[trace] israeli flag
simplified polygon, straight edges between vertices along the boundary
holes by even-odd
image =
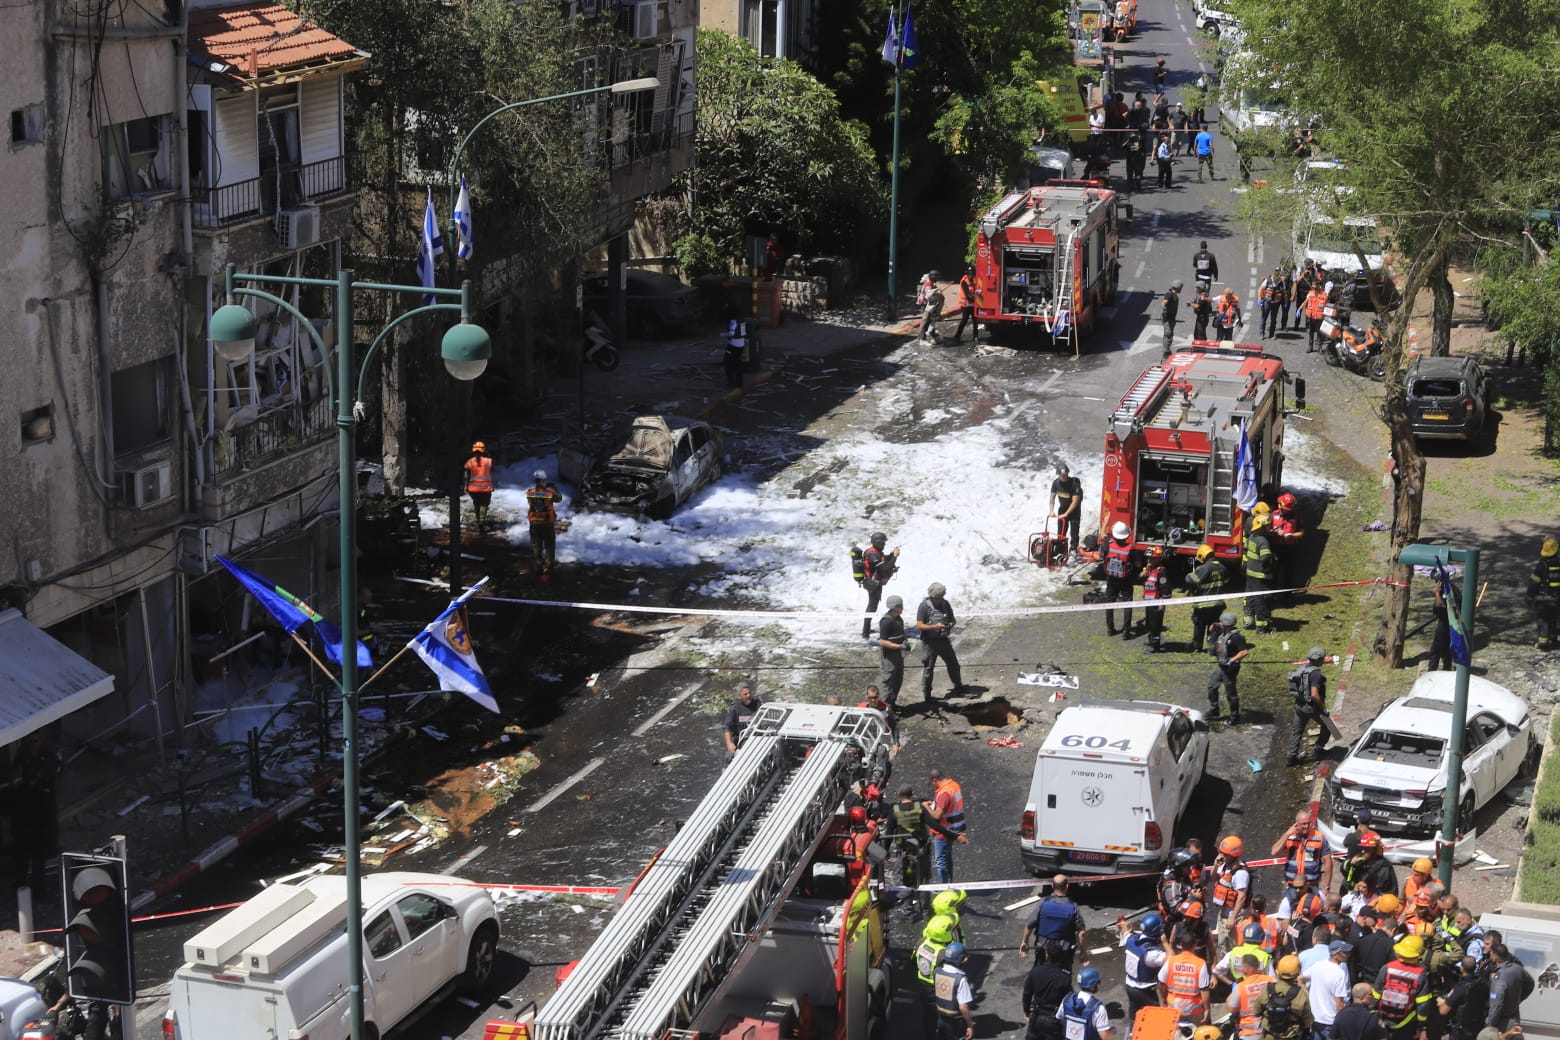
[[[407,644],[429,667],[437,678],[441,690],[463,693],[482,706],[495,713],[499,713],[499,708],[474,654],[465,607],[467,600],[489,580],[485,576],[448,605],[445,611]]]
[[[892,65],[897,65],[898,61],[899,44],[895,13],[891,7],[887,30],[881,53],[882,62]]]
[[[1234,501],[1237,508],[1243,512],[1249,512],[1259,499],[1256,470],[1251,446],[1247,434],[1244,423],[1241,429],[1236,461],[1236,482],[1234,490]]]
[[[465,261],[471,257],[473,249],[472,213],[466,178],[463,176],[453,215],[458,235],[457,258]]]
[[[426,288],[434,288],[436,283],[434,258],[443,254],[442,239],[439,232],[432,194],[429,187],[417,262],[417,270],[421,284]],[[427,295],[424,301],[432,305],[435,299],[432,295]]]

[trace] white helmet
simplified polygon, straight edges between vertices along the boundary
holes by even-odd
[[[1131,528],[1123,521],[1117,521],[1111,529],[1111,537],[1118,540],[1125,540],[1129,538],[1131,534]]]

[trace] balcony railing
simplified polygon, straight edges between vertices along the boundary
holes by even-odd
[[[212,460],[215,476],[224,477],[257,467],[325,440],[336,432],[335,415],[327,396],[313,401],[280,405],[259,415],[255,420],[218,436]]]
[[[280,208],[290,208],[344,193],[347,189],[345,157],[336,157],[309,164],[290,164],[248,180],[213,188],[197,186],[192,189],[195,227],[209,230],[273,215]]]

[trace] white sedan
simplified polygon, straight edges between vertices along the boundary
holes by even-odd
[[[1337,849],[1361,808],[1370,809],[1370,827],[1384,836],[1388,859],[1406,863],[1422,855],[1434,855],[1433,837],[1440,829],[1447,782],[1447,750],[1452,727],[1455,672],[1440,671],[1421,674],[1407,695],[1385,705],[1328,780],[1330,820],[1323,820],[1323,830]],[[1472,831],[1474,815],[1525,769],[1536,766],[1540,750],[1527,704],[1504,687],[1476,676],[1470,676],[1463,750],[1463,773],[1459,797],[1458,830],[1465,837]]]

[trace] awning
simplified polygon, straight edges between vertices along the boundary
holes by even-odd
[[[0,747],[6,746],[110,693],[114,687],[114,678],[28,622],[19,612],[13,609],[0,613]]]

